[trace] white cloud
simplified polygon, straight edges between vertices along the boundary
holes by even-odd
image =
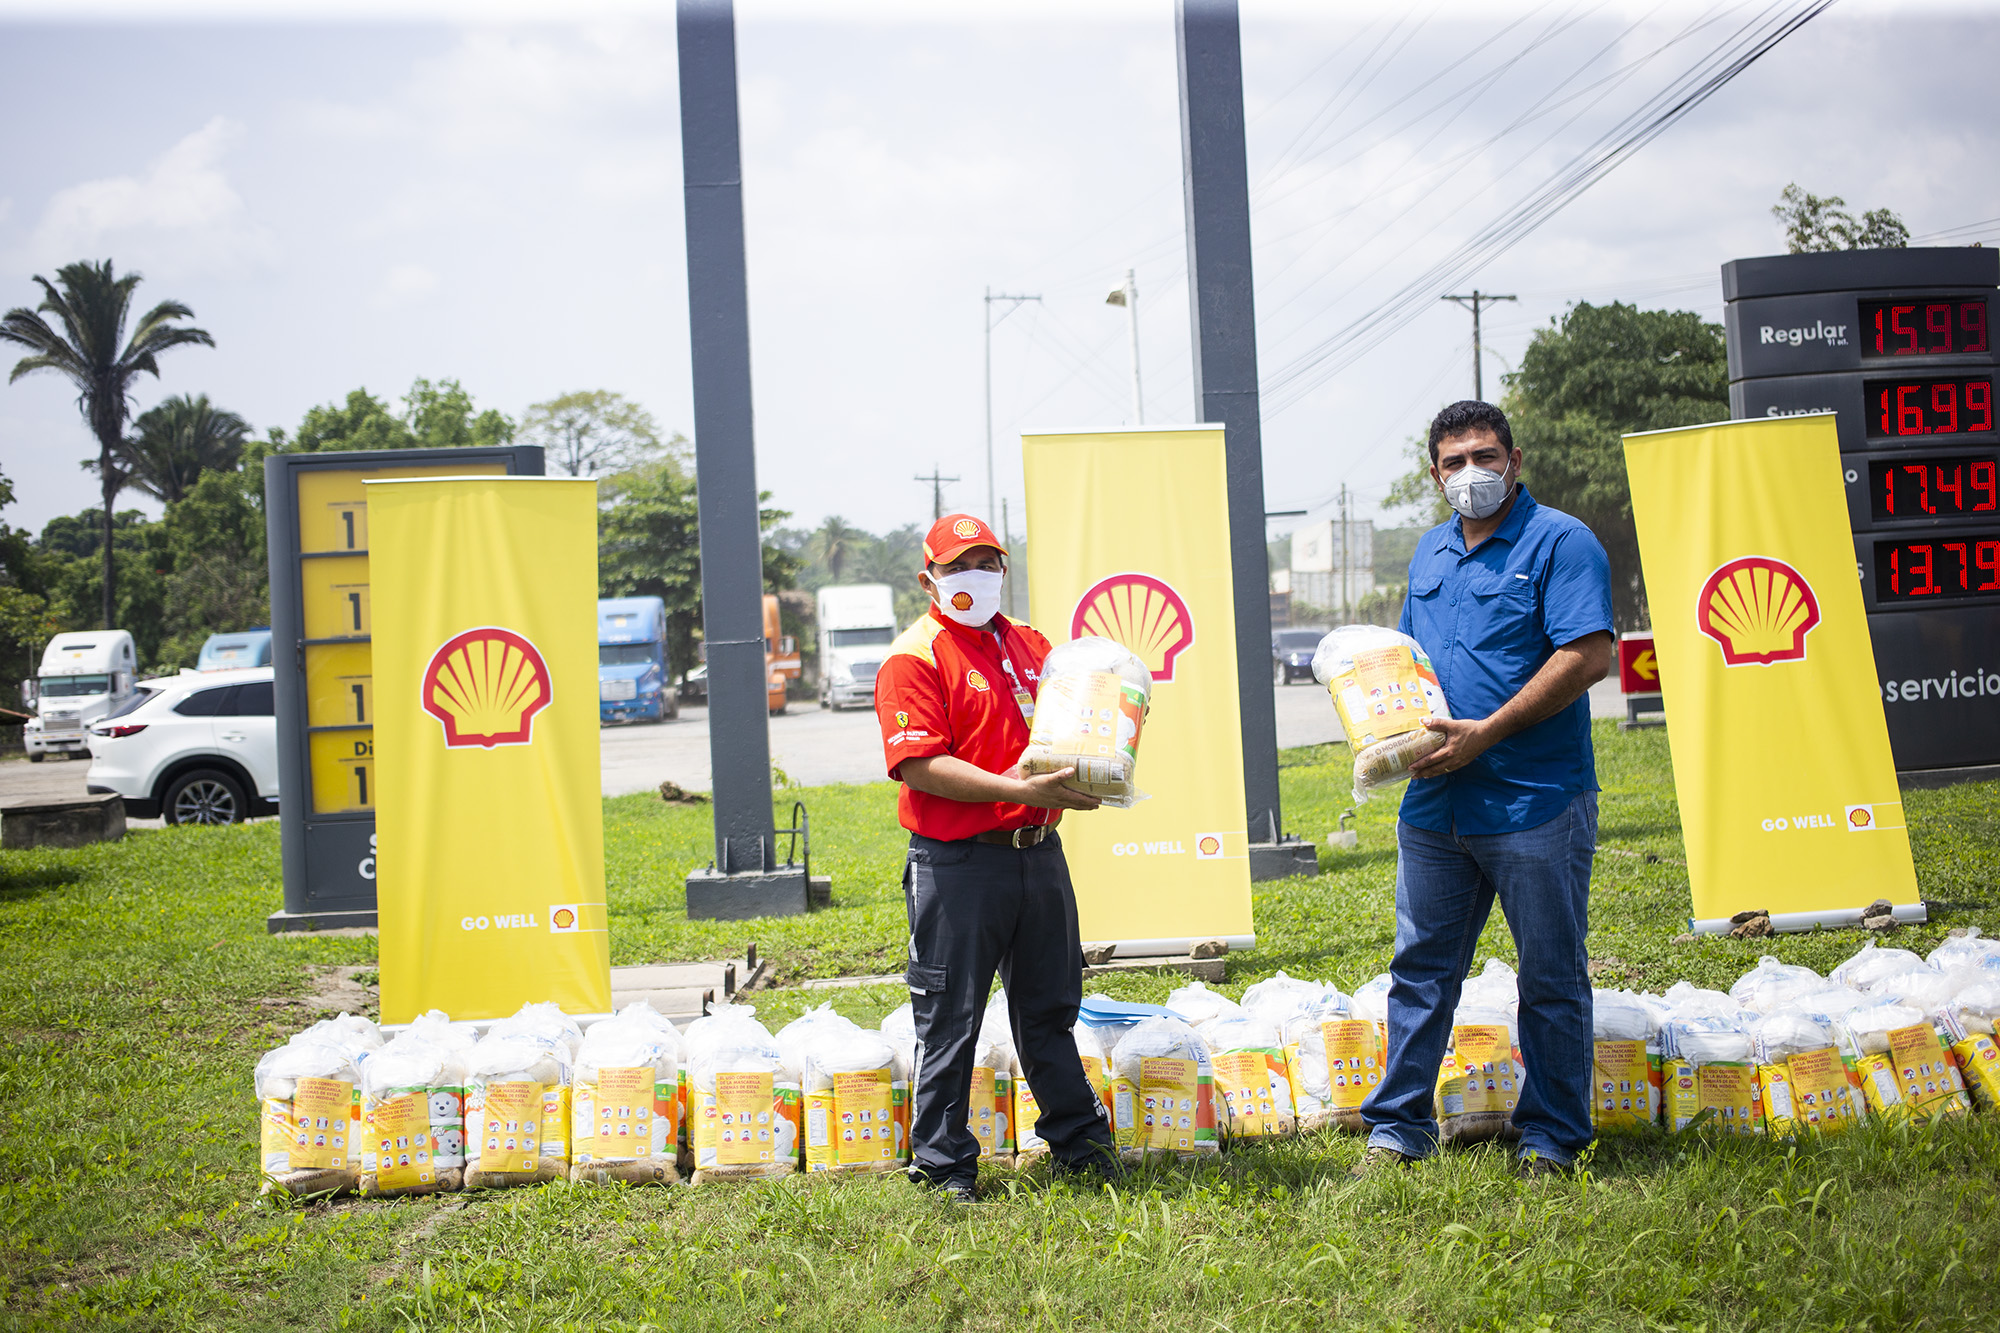
[[[442,284],[438,274],[422,264],[405,262],[395,265],[388,272],[374,294],[373,303],[381,309],[415,304],[438,290]]]
[[[235,271],[273,259],[276,248],[268,232],[255,222],[221,166],[222,158],[244,133],[241,124],[219,115],[157,157],[143,174],[101,178],[62,188],[51,197],[29,241],[32,259],[38,263],[57,263],[119,251],[122,258],[133,254],[176,271]]]

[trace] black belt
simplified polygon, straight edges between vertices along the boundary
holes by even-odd
[[[993,830],[973,835],[971,840],[986,844],[1019,848],[1030,848],[1036,846],[1055,830],[1052,825],[1033,825],[1013,830]]]

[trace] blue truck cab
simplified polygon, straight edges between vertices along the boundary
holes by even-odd
[[[272,666],[272,631],[267,627],[257,627],[240,632],[211,635],[199,649],[196,671],[230,670],[242,668]]]
[[[663,601],[658,597],[600,598],[598,605],[600,724],[659,721],[678,715],[677,694],[667,677],[666,646],[666,615]]]

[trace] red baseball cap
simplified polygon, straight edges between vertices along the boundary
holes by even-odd
[[[1006,557],[1010,555],[988,524],[968,514],[954,514],[941,517],[929,531],[922,545],[926,564],[949,564],[965,551],[975,546],[991,546]]]

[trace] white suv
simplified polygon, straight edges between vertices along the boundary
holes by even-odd
[[[89,793],[121,795],[128,814],[139,819],[163,816],[168,824],[234,824],[252,816],[276,813],[279,793],[272,668],[266,667],[182,675],[138,682],[136,695],[90,729],[91,766],[85,778]]]

